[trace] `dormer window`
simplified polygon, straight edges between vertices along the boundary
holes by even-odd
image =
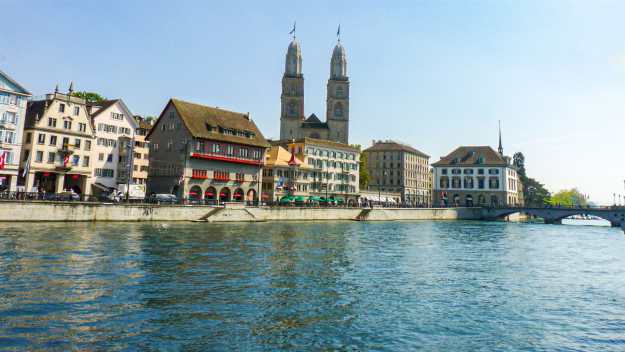
[[[59,105],[59,112],[63,113],[64,111],[65,113],[65,104],[61,103]]]

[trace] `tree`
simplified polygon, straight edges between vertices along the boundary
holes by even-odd
[[[369,177],[367,165],[368,161],[367,154],[365,153],[361,153],[360,157],[359,168],[359,179],[360,189],[363,190],[367,188],[369,183]]]
[[[584,207],[587,206],[587,202],[586,198],[583,194],[579,192],[577,188],[574,188],[566,190],[562,190],[556,193],[551,197],[550,202],[551,205],[556,206],[575,207],[580,206]]]
[[[523,154],[524,153],[518,152],[513,155],[513,165],[516,167],[519,174],[524,177],[526,176],[525,163],[525,158]]]
[[[545,188],[543,184],[532,178],[528,178],[524,176],[521,176],[522,181],[523,185],[523,190],[525,201],[526,206],[533,207],[542,207],[549,203],[551,195],[549,191]]]
[[[103,101],[107,99],[105,98],[99,94],[94,92],[89,92],[83,91],[81,92],[74,92],[73,91],[72,96],[78,97],[84,99],[89,103],[98,103]]]

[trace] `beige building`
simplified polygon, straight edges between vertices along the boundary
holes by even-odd
[[[360,149],[347,144],[325,140],[310,138],[303,138],[299,139],[275,141],[271,145],[279,145],[291,153],[306,166],[302,175],[307,181],[309,195],[327,198],[342,199],[346,202],[357,203],[359,190],[359,171]]]
[[[288,195],[295,196],[310,196],[311,184],[313,180],[312,175],[312,167],[304,163],[283,147],[279,145],[273,145],[267,152],[265,164],[263,169],[262,190],[262,201],[268,201],[277,202],[281,198]]]
[[[68,94],[54,93],[45,95],[42,99],[29,101],[25,125],[22,162],[21,167],[25,176],[25,191],[34,192],[58,193],[71,190],[78,194],[87,195],[91,194],[92,176],[92,150],[94,138],[94,133],[87,109],[86,102],[83,98],[71,97],[72,85]]]
[[[138,124],[138,127],[135,134],[134,149],[132,180],[133,184],[140,184],[145,185],[147,184],[149,165],[149,143],[145,138],[152,127],[152,124],[139,116],[134,116]]]
[[[176,99],[171,99],[146,137],[150,144],[148,190],[150,194],[174,194],[180,199],[187,199],[193,202],[219,203],[228,202],[258,201],[261,182],[261,171],[265,158],[265,151],[270,146],[249,115],[183,101]]]
[[[5,73],[0,70],[0,191],[16,191],[19,172],[20,159],[23,140],[23,136],[24,122],[26,113],[27,99],[31,94],[24,88]]]
[[[363,151],[367,156],[367,168],[369,175],[369,191],[396,192],[401,195],[399,203],[414,206],[431,206],[432,189],[431,174],[428,155],[408,145],[393,141],[386,141],[373,141],[372,146]]]

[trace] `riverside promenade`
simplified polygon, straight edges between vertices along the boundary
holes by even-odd
[[[267,206],[251,207],[240,204],[228,204],[221,206],[179,205],[135,204],[118,204],[75,202],[25,201],[0,201],[0,222],[12,222],[21,221],[26,222],[49,221],[64,222],[81,221],[85,222],[98,221],[191,221],[214,222],[252,222],[275,221],[325,221],[348,220],[373,221],[402,220],[477,220],[482,218],[482,208],[355,208],[333,207],[273,207]]]

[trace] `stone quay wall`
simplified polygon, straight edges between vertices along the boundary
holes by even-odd
[[[436,209],[421,208],[417,209],[395,208],[377,208],[371,209],[349,208],[309,208],[287,207],[256,207],[228,206],[224,207],[144,204],[130,205],[72,202],[18,201],[0,201],[0,222],[21,222],[53,221],[62,222],[87,221],[178,221],[235,222],[290,221],[323,221],[346,220],[381,221],[398,220],[462,220],[479,219],[483,216],[480,208],[458,208]]]

